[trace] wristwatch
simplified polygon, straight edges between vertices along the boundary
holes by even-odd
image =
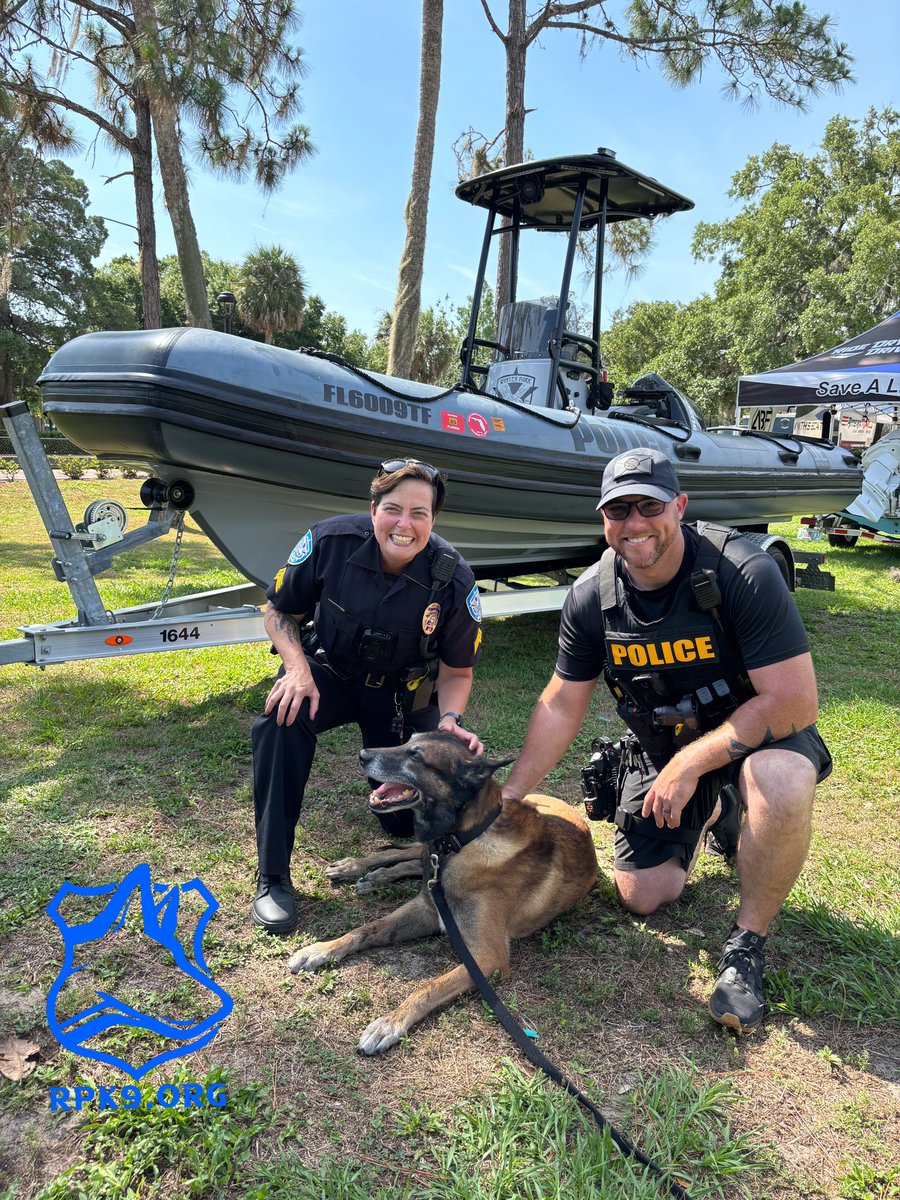
[[[439,724],[446,718],[450,717],[454,719],[457,725],[462,726],[462,714],[454,711],[448,711],[441,714],[439,720]]]

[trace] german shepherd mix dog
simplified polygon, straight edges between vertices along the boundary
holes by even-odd
[[[452,834],[462,837],[500,812],[479,835],[442,859],[441,879],[447,900],[469,950],[486,976],[508,974],[510,940],[533,934],[585,896],[596,880],[597,857],[586,822],[571,806],[549,796],[531,795],[520,801],[502,801],[493,772],[512,761],[473,756],[452,733],[416,733],[404,746],[362,750],[359,757],[373,788],[368,804],[376,812],[411,809],[418,843],[376,852],[364,858],[340,860],[327,869],[333,883],[359,879],[358,889],[404,877],[424,876],[420,893],[388,916],[374,920],[338,938],[304,947],[290,957],[291,972],[310,971],[367,949],[436,934],[444,929],[425,882],[431,875],[429,844]],[[391,1048],[428,1014],[476,986],[462,965],[417,987],[394,1011],[373,1021],[363,1033],[357,1048],[370,1056]]]

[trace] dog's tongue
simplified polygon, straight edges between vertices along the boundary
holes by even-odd
[[[415,794],[415,790],[399,783],[384,783],[370,794],[369,801],[372,806],[377,807],[396,803],[409,798]]]

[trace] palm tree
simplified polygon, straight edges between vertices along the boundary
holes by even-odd
[[[306,287],[301,270],[295,258],[280,246],[258,247],[246,257],[242,265],[238,287],[238,299],[240,314],[244,324],[255,331],[263,334],[267,344],[272,344],[276,333],[300,330],[305,314]]]
[[[422,0],[422,26],[419,115],[415,146],[411,189],[405,211],[406,237],[399,268],[398,285],[391,325],[387,370],[389,374],[410,377],[415,356],[426,237],[427,215],[432,167],[441,69],[443,0]]]

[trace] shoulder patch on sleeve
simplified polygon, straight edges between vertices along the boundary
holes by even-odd
[[[288,560],[288,565],[297,565],[305,561],[311,555],[313,546],[311,529],[304,536],[297,544],[292,551]]]
[[[471,616],[476,622],[480,622],[482,618],[482,612],[480,600],[480,595],[476,584],[471,590],[466,599],[466,604]]]

